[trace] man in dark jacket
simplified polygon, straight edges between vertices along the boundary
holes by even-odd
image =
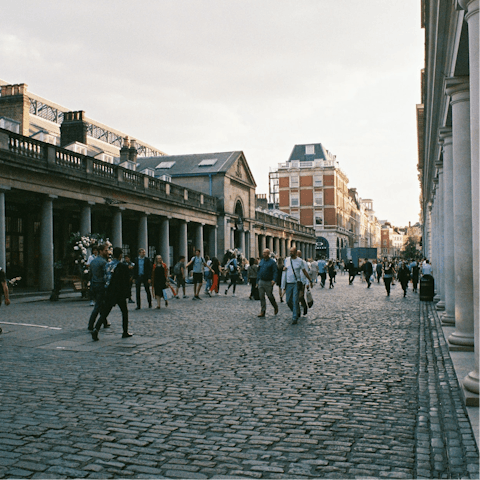
[[[116,246],[113,250],[113,258],[105,267],[105,275],[106,279],[105,286],[106,290],[104,303],[98,320],[92,333],[92,337],[94,341],[98,341],[98,334],[101,326],[106,320],[114,305],[118,305],[122,312],[123,324],[123,331],[122,338],[127,338],[133,336],[128,331],[128,312],[126,300],[129,296],[130,288],[130,273],[127,265],[121,262],[122,254],[122,249]]]
[[[352,260],[353,259],[349,259],[347,265],[346,264],[346,269],[349,273],[349,285],[352,285],[356,274],[356,268]]]
[[[370,280],[373,273],[373,267],[371,262],[367,259],[365,259],[365,262],[362,267],[367,283],[367,288],[370,288],[371,284],[371,280]]]
[[[141,288],[142,283],[143,283],[147,296],[148,303],[150,308],[152,308],[152,300],[150,290],[151,279],[152,269],[152,264],[150,260],[146,255],[145,249],[141,248],[138,252],[138,257],[134,260],[133,277],[135,282],[136,288],[136,309],[141,309],[141,302],[140,298]]]

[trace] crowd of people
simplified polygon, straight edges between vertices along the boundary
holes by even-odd
[[[114,306],[118,305],[122,313],[123,323],[123,339],[133,336],[128,330],[128,312],[127,303],[136,303],[136,310],[141,309],[141,293],[143,288],[146,293],[148,308],[153,308],[152,301],[156,299],[156,308],[160,309],[163,301],[166,308],[170,299],[188,298],[186,294],[186,283],[193,283],[193,301],[201,301],[202,287],[206,296],[221,295],[221,281],[225,282],[224,296],[230,293],[235,297],[237,284],[250,283],[250,300],[260,300],[259,318],[265,317],[268,299],[276,315],[279,309],[274,293],[274,286],[278,285],[278,296],[281,303],[285,301],[292,312],[292,323],[296,324],[301,314],[306,315],[313,302],[310,289],[318,282],[325,289],[328,275],[330,289],[335,287],[337,273],[348,273],[351,286],[358,274],[369,287],[383,278],[387,296],[390,296],[391,286],[397,280],[401,284],[405,298],[410,280],[416,293],[420,275],[432,274],[432,269],[428,260],[418,263],[414,259],[409,262],[384,259],[380,261],[365,259],[355,266],[351,258],[345,263],[321,258],[304,260],[301,252],[295,246],[291,248],[286,258],[278,258],[267,248],[262,253],[262,258],[247,258],[235,251],[227,251],[221,263],[217,257],[202,256],[198,248],[189,261],[182,255],[171,270],[164,262],[161,255],[156,255],[153,262],[147,257],[145,249],[139,249],[137,258],[131,259],[127,254],[124,259],[122,248],[112,248],[108,245],[100,245],[94,249],[88,261],[91,276],[90,287],[93,308],[87,325],[94,341],[98,341],[101,327],[109,328],[108,316]],[[135,285],[136,301],[132,300],[132,285]]]

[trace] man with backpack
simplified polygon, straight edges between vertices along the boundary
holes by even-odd
[[[213,272],[210,266],[206,262],[204,258],[201,255],[200,249],[195,249],[196,255],[187,263],[185,267],[187,268],[191,265],[193,265],[193,275],[194,295],[193,300],[201,300],[199,294],[202,288],[204,271],[204,267],[206,267]]]
[[[178,261],[174,268],[174,277],[176,284],[176,291],[175,298],[179,300],[179,295],[178,297],[180,286],[181,286],[183,290],[183,298],[187,298],[186,294],[185,279],[185,257],[181,256]]]
[[[229,271],[230,284],[225,291],[226,296],[229,290],[233,286],[232,292],[233,290],[232,296],[236,296],[236,286],[239,278],[240,272],[239,264],[234,254],[228,261],[225,266],[225,270]]]

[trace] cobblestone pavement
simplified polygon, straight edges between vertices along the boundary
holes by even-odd
[[[100,342],[93,342],[86,328],[91,307],[85,301],[66,299],[59,302],[17,303],[1,310],[0,428],[0,478],[232,478],[478,478],[478,452],[439,325],[430,305],[421,303],[411,290],[405,300],[398,284],[387,298],[382,283],[369,289],[358,279],[349,287],[346,276],[339,276],[334,290],[314,288],[314,308],[295,325],[291,325],[291,313],[283,303],[276,317],[269,305],[266,318],[258,319],[259,302],[248,301],[249,287],[239,286],[236,297],[222,295],[200,302],[189,299],[171,300],[168,308],[136,310],[130,305],[132,339],[121,339],[121,316],[117,307],[111,315],[112,328],[100,332]],[[19,323],[52,327],[40,328]]]

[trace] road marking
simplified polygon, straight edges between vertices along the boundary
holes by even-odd
[[[56,327],[52,327],[40,325],[28,324],[19,323],[7,322],[0,321],[0,324],[7,324],[12,325],[25,326],[41,328],[57,330],[61,330],[63,328]]]

